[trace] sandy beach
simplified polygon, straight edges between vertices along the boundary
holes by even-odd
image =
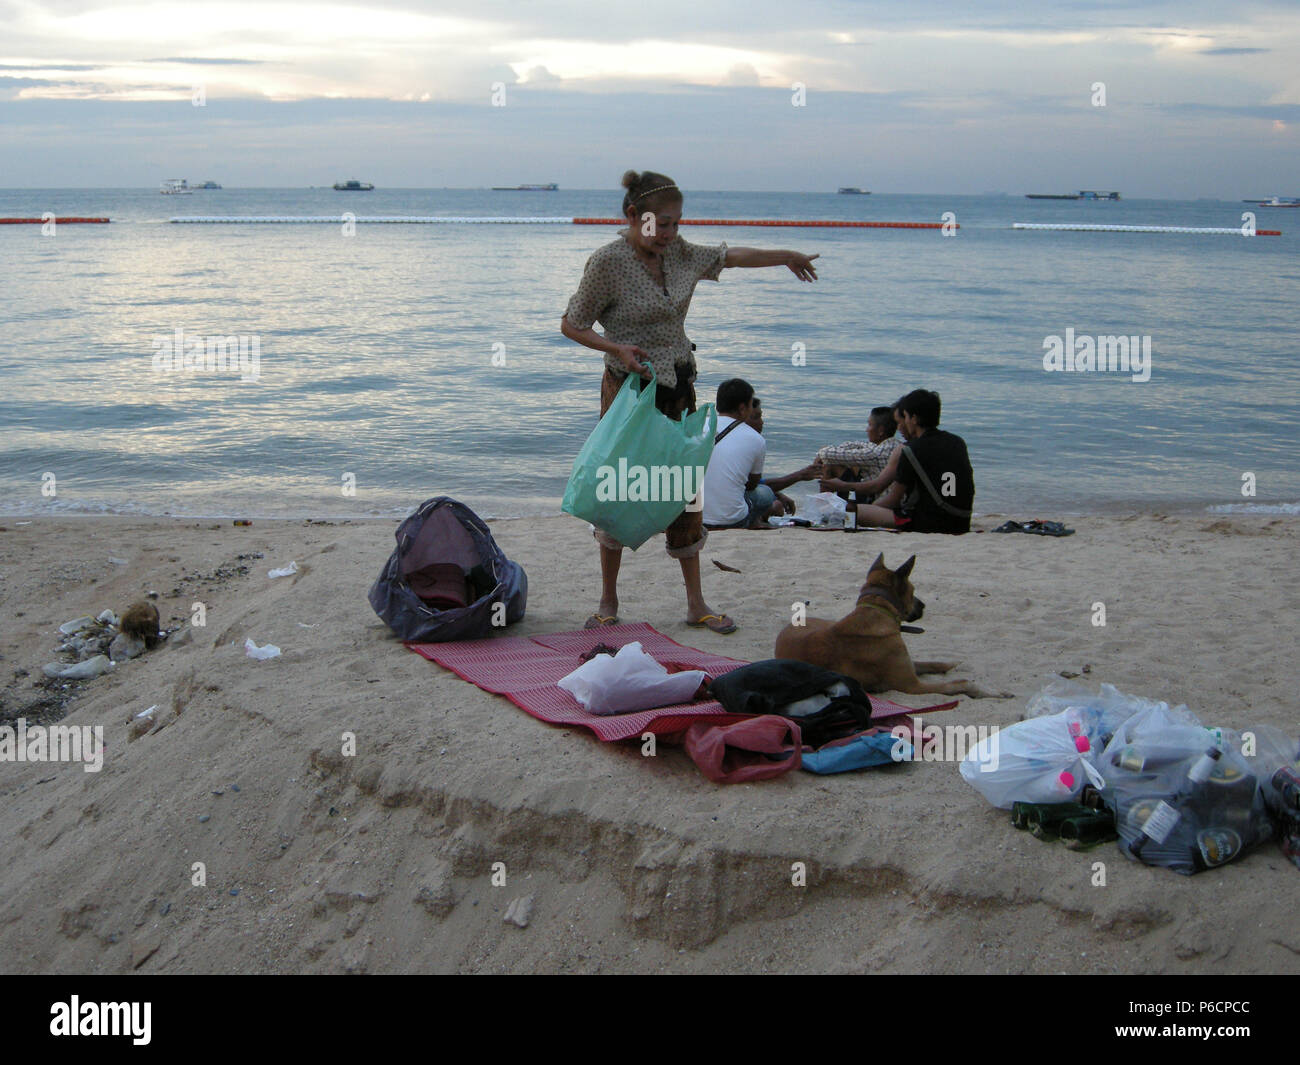
[[[72,764],[0,763],[0,968],[9,973],[498,972],[1300,973],[1300,935],[1292,905],[1300,875],[1271,842],[1238,863],[1190,878],[1128,862],[1112,844],[1077,853],[1016,831],[945,763],[915,763],[824,778],[800,772],[748,786],[710,784],[678,747],[644,759],[637,744],[602,744],[585,731],[550,727],[403,648],[369,608],[365,594],[392,548],[392,521],[331,522],[39,517],[0,520],[0,722],[103,725],[108,746],[100,773]],[[879,550],[892,567],[917,554],[913,581],[926,604],[925,633],[907,638],[915,657],[959,659],[958,675],[1016,694],[1012,700],[961,700],[944,723],[1006,726],[1058,670],[1191,708],[1208,725],[1272,724],[1297,733],[1293,585],[1298,533],[1293,518],[1206,515],[1079,518],[1069,539],[991,534],[1001,515],[983,515],[967,537],[798,531],[714,533],[702,555],[706,598],[742,625],[729,637],[687,628],[679,570],[657,538],[623,561],[621,618],[647,622],[682,643],[748,660],[767,658],[796,601],[816,616],[841,617]],[[579,629],[598,599],[598,552],[584,522],[561,517],[491,523],[498,543],[529,575],[528,615],[512,635]],[[128,605],[153,590],[164,625],[189,624],[193,602],[204,603],[207,624],[83,684],[46,680],[62,621]],[[156,703],[157,726],[133,740],[127,722]],[[502,920],[512,900],[533,897],[526,928]],[[246,637],[284,650],[269,662],[245,656]],[[807,863],[807,886],[791,885],[794,862]],[[294,561],[299,572],[273,581],[266,572]],[[1091,623],[1097,601],[1106,604],[1106,627]],[[942,700],[890,693],[908,706]],[[356,756],[340,753],[347,732],[356,735]]]

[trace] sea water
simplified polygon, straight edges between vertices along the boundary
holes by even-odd
[[[399,516],[430,495],[448,494],[494,516],[555,514],[578,449],[597,419],[602,356],[563,338],[559,321],[590,252],[615,237],[615,227],[560,225],[344,225],[343,215],[604,216],[617,213],[620,191],[380,190],[348,194],[327,189],[226,189],[163,197],[155,190],[0,190],[0,216],[111,216],[112,225],[0,226],[0,513],[15,514],[107,512],[217,516]],[[682,227],[685,240],[818,253],[816,284],[801,283],[786,269],[731,269],[697,288],[686,330],[696,344],[702,402],[728,377],[746,377],[764,401],[770,475],[806,465],[820,446],[864,437],[868,410],[921,386],[943,395],[942,427],[965,437],[976,473],[976,512],[1052,518],[1098,511],[1297,511],[1300,369],[1296,306],[1300,213],[1220,201],[1031,201],[1018,196],[867,195],[687,192],[686,217],[949,221],[949,230]],[[1240,227],[1244,210],[1283,237],[1013,231],[1013,221]],[[339,223],[316,225],[174,225],[177,215],[336,215]],[[169,367],[162,355],[188,338],[216,338],[233,353],[222,365]],[[1117,365],[1119,337],[1146,361],[1144,368]],[[1046,365],[1068,338],[1075,365]]]

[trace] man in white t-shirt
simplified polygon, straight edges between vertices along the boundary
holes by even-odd
[[[775,493],[796,481],[814,479],[818,473],[813,465],[786,477],[772,478],[761,484],[766,450],[764,438],[751,426],[758,403],[751,385],[742,379],[729,379],[719,386],[716,399],[718,414],[716,443],[706,471],[703,486],[703,523],[710,529],[763,527],[768,517],[784,514],[785,508]]]

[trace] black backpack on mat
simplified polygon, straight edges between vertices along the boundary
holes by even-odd
[[[797,722],[805,745],[818,748],[827,742],[871,728],[872,707],[868,696],[857,681],[845,675],[793,659],[770,659],[739,667],[709,682],[710,692],[728,712],[740,714],[777,714]],[[824,704],[820,709],[796,705],[819,695]]]

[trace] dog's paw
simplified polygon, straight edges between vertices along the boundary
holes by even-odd
[[[966,690],[967,695],[972,698],[1011,699],[1017,698],[1015,694],[1010,692],[990,691],[982,688],[974,684],[970,684]]]

